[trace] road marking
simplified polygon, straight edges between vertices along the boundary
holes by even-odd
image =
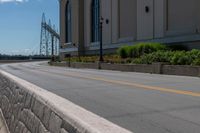
[[[114,80],[98,77],[87,77],[72,73],[64,73],[60,74],[62,73],[50,72],[53,73],[60,75],[69,76],[77,78],[87,79],[92,80],[101,81],[113,84],[124,85],[133,87],[137,87],[148,90],[153,90],[158,91],[171,93],[185,95],[197,97],[200,97],[200,93],[196,92],[188,91],[184,90],[180,90],[165,88],[153,86],[145,85],[142,84],[132,83],[125,81]],[[47,72],[49,73],[49,71],[41,70]]]

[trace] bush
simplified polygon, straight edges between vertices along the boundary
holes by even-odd
[[[166,50],[167,48],[166,46],[159,43],[138,43],[138,44],[131,46],[124,46],[118,49],[118,55],[122,58],[137,58],[145,54],[147,54],[161,50]]]
[[[192,59],[200,58],[200,50],[194,49],[192,50],[187,52],[188,55],[191,56]]]
[[[132,63],[141,64],[152,64],[154,62],[170,62],[172,55],[173,57],[173,52],[169,51],[166,52],[162,51],[156,51],[158,52],[149,53],[151,54],[146,54],[142,56],[141,57],[134,60],[133,61]]]
[[[130,48],[129,46],[122,46],[124,47],[120,47],[117,51],[118,55],[122,58],[127,58],[128,56],[128,52]]]
[[[162,50],[166,50],[166,46],[159,43],[140,43],[135,46],[139,48],[138,49],[139,56],[146,54],[147,54],[157,51]]]
[[[130,53],[128,55],[127,51],[129,51],[131,49],[135,49],[135,47],[133,46],[125,46],[127,47],[123,47],[125,52],[126,58],[121,58],[121,56],[117,55],[105,55],[104,58],[104,62],[109,63],[120,63],[125,64],[129,63],[140,64],[151,64],[154,62],[166,62],[173,65],[200,65],[200,50],[195,49],[191,51],[170,51],[158,50],[158,51],[147,54],[149,51],[145,51],[142,56],[141,56],[137,58],[128,58]],[[95,62],[99,60],[99,56],[86,56],[84,57],[73,57],[71,58],[71,62]],[[149,48],[149,46],[143,46],[139,45],[137,46],[144,50],[145,49]],[[157,48],[160,49],[164,49],[162,48]],[[68,61],[68,59],[65,60]]]
[[[196,59],[192,62],[192,65],[199,66],[200,66],[200,58]]]
[[[134,59],[132,63],[141,64],[152,64],[154,62],[168,62],[169,64],[176,65],[200,65],[200,50],[193,50],[191,51],[187,51],[189,52],[183,51],[159,51],[148,54],[146,54],[140,57],[141,58]]]
[[[176,52],[172,58],[170,63],[174,65],[191,65],[192,61],[191,55],[190,57],[186,52],[182,51],[177,51],[179,52]]]

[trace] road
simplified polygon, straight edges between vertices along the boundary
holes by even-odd
[[[0,68],[10,73],[28,81],[69,100],[92,112],[101,116],[116,124],[136,133],[200,133],[200,78],[192,77],[172,76],[136,73],[130,72],[123,72],[99,70],[62,68],[60,67],[52,67],[37,62],[35,63],[22,63],[1,65]]]

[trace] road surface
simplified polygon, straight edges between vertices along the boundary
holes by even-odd
[[[92,112],[97,114],[135,133],[200,133],[200,78],[192,77],[172,76],[136,73],[130,72],[123,72],[99,70],[62,68],[60,67],[51,67],[37,62],[35,63],[22,63],[1,65],[0,68],[10,73],[28,81],[69,100]]]

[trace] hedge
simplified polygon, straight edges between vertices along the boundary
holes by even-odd
[[[118,55],[122,58],[136,58],[141,56],[145,54],[147,54],[161,50],[167,50],[167,47],[165,45],[158,43],[138,43],[138,44],[131,46],[124,46],[120,47],[117,51]]]
[[[191,51],[159,51],[144,55],[139,58],[135,59],[133,59],[132,63],[139,64],[152,64],[154,62],[167,62],[172,65],[200,65],[200,50],[197,50],[195,49]]]

